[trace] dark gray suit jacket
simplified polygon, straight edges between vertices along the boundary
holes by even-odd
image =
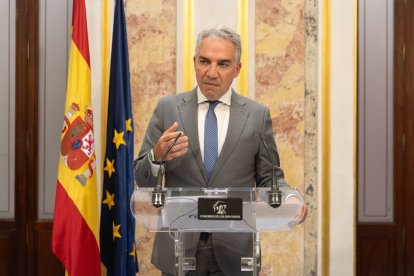
[[[209,181],[205,174],[200,149],[198,133],[198,115],[197,93],[195,88],[193,91],[160,98],[150,122],[135,167],[135,179],[140,187],[156,186],[156,178],[152,175],[148,158],[148,154],[164,131],[175,122],[179,123],[179,128],[189,139],[189,151],[182,156],[167,162],[165,177],[166,187],[211,187],[215,188],[267,186],[271,184],[272,162],[277,166],[276,171],[278,185],[287,185],[284,179],[283,171],[279,167],[279,158],[273,134],[271,118],[268,108],[257,103],[232,91],[229,125],[225,141]],[[215,255],[219,265],[226,275],[248,275],[240,272],[240,258],[252,255],[252,234],[244,233],[213,233],[212,237]],[[174,274],[173,240],[167,235],[157,235],[154,245],[152,262],[162,271],[170,274]],[[187,255],[195,255],[199,234],[195,233],[186,236],[186,242],[188,246]],[[260,139],[259,132],[265,140],[273,160],[270,160]]]

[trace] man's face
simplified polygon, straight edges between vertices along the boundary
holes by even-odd
[[[236,78],[240,72],[241,64],[237,64],[235,57],[235,48],[232,42],[220,38],[210,37],[203,40],[200,45],[198,54],[194,58],[194,64],[197,81],[201,91],[206,98],[210,100],[216,100],[226,93],[231,85],[234,78]]]

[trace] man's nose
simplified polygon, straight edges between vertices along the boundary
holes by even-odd
[[[218,76],[218,69],[217,65],[213,64],[211,64],[208,69],[207,74],[208,77],[211,78],[217,78]]]

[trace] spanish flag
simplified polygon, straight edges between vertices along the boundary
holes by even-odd
[[[68,274],[77,276],[84,275],[92,276],[101,274],[99,246],[99,206],[96,176],[96,161],[94,144],[93,117],[91,102],[91,77],[85,0],[73,0],[72,35],[68,71],[66,103],[64,115],[64,122],[61,135],[61,146],[58,171],[52,242],[52,250],[64,266]]]

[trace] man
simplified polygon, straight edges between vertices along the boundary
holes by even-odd
[[[214,188],[267,186],[271,184],[272,162],[279,167],[279,159],[272,131],[272,125],[269,109],[247,98],[238,95],[231,87],[233,79],[237,77],[240,71],[241,44],[239,35],[229,28],[214,28],[200,33],[197,40],[194,66],[198,86],[192,91],[162,98],[158,103],[150,122],[136,163],[135,176],[139,187],[155,186],[157,173],[159,168],[158,163],[164,156],[175,138],[181,133],[182,135],[165,158],[168,162],[165,174],[166,187],[210,187]],[[197,270],[185,275],[249,275],[249,272],[240,272],[240,257],[251,256],[252,234],[246,233],[195,233],[186,235],[186,243],[192,245],[186,250],[187,255],[197,255]],[[173,241],[168,235],[157,235],[154,245],[152,261],[156,267],[163,271],[163,275],[174,275]],[[280,168],[276,167],[277,182],[281,186],[286,185],[283,172]],[[272,160],[270,160],[260,136],[266,141]]]

